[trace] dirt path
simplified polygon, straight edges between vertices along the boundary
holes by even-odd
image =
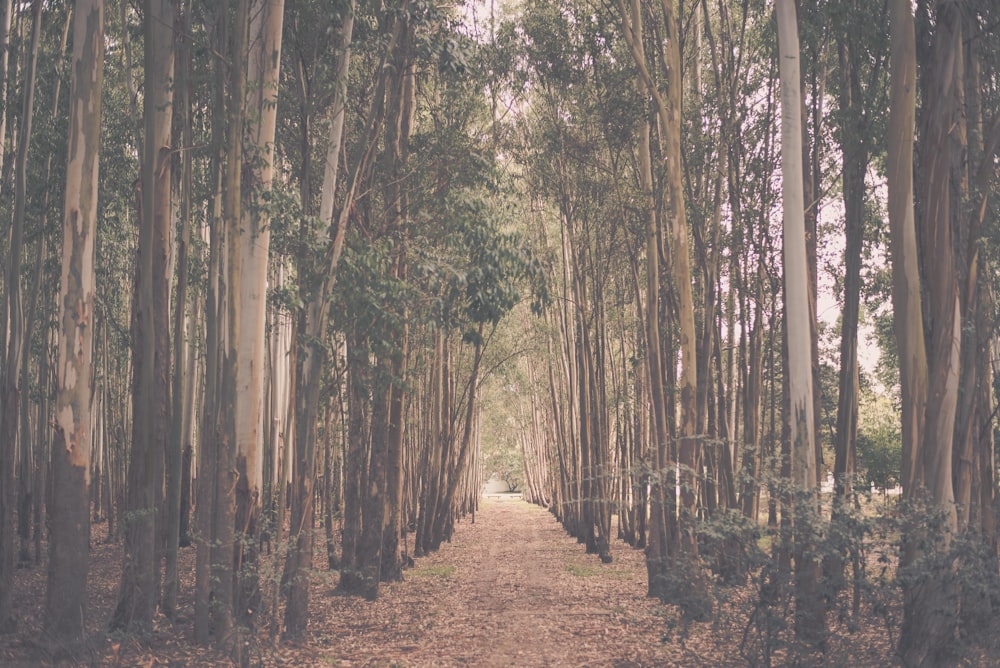
[[[517,500],[485,500],[475,523],[462,522],[452,543],[420,561],[406,574],[406,582],[386,586],[375,604],[336,597],[320,605],[330,617],[313,622],[317,634],[308,645],[328,665],[425,666],[653,666],[678,664],[678,647],[661,643],[664,627],[653,602],[645,598],[645,572],[642,553],[617,543],[614,564],[602,565],[595,555],[586,555],[582,546],[568,536],[548,512]]]
[[[662,642],[669,629],[661,606],[646,598],[644,554],[616,541],[612,548],[614,563],[605,565],[566,534],[549,512],[518,500],[484,500],[475,524],[465,519],[457,528],[453,542],[418,560],[402,582],[383,585],[377,602],[333,594],[338,574],[317,567],[310,603],[310,629],[303,642],[273,644],[266,632],[246,639],[251,664],[262,668],[332,666],[395,668],[426,668],[444,666],[509,667],[593,667],[712,666],[733,665],[734,634],[713,623],[700,630],[698,640]],[[121,547],[95,539],[92,545],[87,625],[94,644],[65,665],[120,666],[232,666],[228,658],[212,649],[191,644],[194,549],[182,551],[182,593],[178,619],[174,623],[158,615],[150,638],[103,636],[120,580]],[[0,635],[0,666],[53,666],[35,652],[44,602],[45,564],[19,571],[15,594],[21,618],[17,634]],[[265,570],[264,579],[276,577],[278,571]],[[705,660],[693,653],[698,646]]]

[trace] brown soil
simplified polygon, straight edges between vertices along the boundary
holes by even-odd
[[[377,602],[332,594],[337,575],[322,570],[316,573],[311,601],[312,619],[307,639],[299,644],[275,643],[263,629],[246,643],[251,664],[265,666],[487,666],[708,666],[747,665],[738,655],[746,617],[719,614],[714,621],[691,626],[682,633],[671,625],[670,609],[646,598],[644,554],[617,541],[613,546],[614,563],[604,565],[564,532],[549,512],[518,500],[485,500],[474,522],[460,523],[453,541],[407,570],[404,582],[383,585]],[[95,636],[90,648],[65,665],[132,666],[231,666],[228,658],[191,644],[191,595],[194,549],[183,550],[181,613],[177,622],[159,618],[153,636],[145,639],[107,637],[101,633],[112,608],[119,578],[120,546],[101,543],[92,548],[90,615],[88,625]],[[17,594],[22,613],[17,634],[0,636],[0,666],[53,665],[36,648],[44,599],[44,566],[19,571]],[[884,655],[868,657],[879,663],[853,660],[854,665],[884,665]]]

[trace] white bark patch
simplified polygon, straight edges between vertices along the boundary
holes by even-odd
[[[75,387],[77,379],[77,371],[75,366],[72,362],[72,360],[67,360],[64,369],[62,388],[61,389],[66,392],[71,392]]]
[[[72,453],[75,448],[74,427],[75,422],[73,408],[71,404],[66,404],[58,409],[56,413],[56,421],[59,429],[63,432],[64,438],[64,446],[72,462]]]

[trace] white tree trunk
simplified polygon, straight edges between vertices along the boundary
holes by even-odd
[[[805,234],[803,181],[799,47],[794,0],[778,0],[776,8],[778,20],[782,118],[781,122],[782,142],[783,246],[785,313],[787,325],[791,411],[792,471],[793,482],[801,491],[816,487],[816,470],[813,423],[813,402],[811,348],[811,329],[809,319],[808,275]]]
[[[819,590],[820,565],[814,557],[810,524],[817,511],[815,491],[817,486],[813,399],[812,331],[805,230],[799,49],[795,0],[778,0],[776,5],[779,43],[779,71],[782,95],[781,101],[784,288],[790,407],[791,447],[791,480],[795,497],[794,505],[782,512],[794,511],[794,552],[795,560],[796,632],[799,639],[808,642],[821,642],[824,635],[824,605]]]
[[[292,315],[285,310],[275,309],[271,315],[270,342],[270,367],[269,372],[271,432],[270,441],[272,445],[272,477],[269,481],[274,491],[284,490],[281,485],[291,483],[291,436],[294,432],[293,420],[294,416],[294,408],[291,401],[292,360]],[[274,274],[275,287],[280,289],[285,284],[288,271],[285,266],[279,266]]]
[[[242,208],[239,240],[243,275],[240,284],[241,319],[237,377],[236,428],[237,457],[244,460],[248,486],[251,491],[261,489],[263,464],[263,394],[265,370],[265,332],[270,223],[263,201],[256,197],[258,204]],[[277,112],[277,99],[284,0],[255,0],[251,7],[251,51],[249,55],[248,76],[251,98],[249,102],[250,116],[255,121],[250,129],[251,159],[259,166],[254,171],[254,186],[262,193],[270,190],[273,179],[273,150]]]

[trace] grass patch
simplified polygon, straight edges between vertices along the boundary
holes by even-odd
[[[632,574],[628,571],[623,569],[611,568],[597,564],[582,564],[570,563],[566,565],[566,571],[577,577],[591,577],[602,576],[614,578],[628,578]]]
[[[409,574],[416,577],[426,577],[447,578],[453,575],[456,569],[455,565],[443,565],[441,566],[430,566],[415,568],[410,571]]]
[[[514,503],[528,510],[539,512],[549,512],[547,509],[535,503],[532,503],[526,500],[522,498],[514,500]]]

